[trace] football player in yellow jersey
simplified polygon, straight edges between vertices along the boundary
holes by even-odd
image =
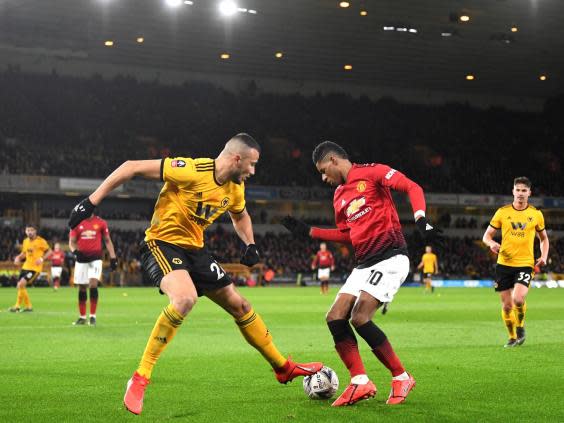
[[[17,284],[17,297],[15,305],[8,310],[11,312],[29,312],[33,311],[32,305],[26,288],[27,284],[32,284],[40,273],[43,267],[43,263],[50,254],[51,250],[46,240],[37,235],[37,228],[33,225],[26,225],[25,232],[27,236],[22,243],[22,250],[20,254],[15,257],[14,262],[17,265],[23,263]],[[26,308],[21,308],[22,302]]]
[[[495,281],[495,291],[499,292],[502,304],[502,318],[510,335],[505,347],[512,347],[522,345],[525,340],[525,333],[524,322],[526,311],[526,296],[534,274],[533,270],[535,265],[542,266],[546,265],[549,249],[549,242],[542,212],[527,202],[531,193],[531,181],[525,177],[519,177],[514,180],[513,193],[514,199],[512,204],[499,208],[492,219],[483,237],[483,242],[498,256]],[[535,235],[539,237],[540,243],[541,256],[534,262],[534,243]],[[502,233],[501,245],[493,239],[498,229]]]
[[[199,296],[205,295],[232,315],[246,341],[260,352],[273,368],[279,383],[287,383],[296,377],[314,374],[322,368],[322,363],[295,363],[281,354],[273,343],[272,336],[262,319],[253,309],[251,305],[235,288],[230,278],[204,247],[203,231],[224,212],[229,211],[237,236],[247,245],[240,262],[250,267],[260,260],[254,240],[251,218],[245,207],[244,181],[255,173],[255,167],[260,155],[260,146],[250,135],[241,133],[230,139],[216,159],[169,158],[161,160],[127,161],[118,168],[88,197],[75,206],[70,216],[69,227],[76,227],[114,189],[135,176],[143,176],[150,179],[160,179],[165,182],[156,203],[151,225],[146,232],[141,261],[144,272],[169,298],[170,304],[164,308],[151,333],[139,366],[128,383],[124,399],[125,407],[134,414],[141,414],[145,388],[149,382],[154,365],[166,346],[172,339],[185,318],[195,305]]]
[[[425,292],[434,292],[434,288],[432,285],[432,275],[438,273],[438,264],[437,257],[432,251],[432,246],[425,246],[425,254],[423,254],[421,261],[417,267],[418,271],[422,269],[423,277],[423,281],[425,285]]]

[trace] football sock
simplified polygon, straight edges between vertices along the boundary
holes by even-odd
[[[23,301],[23,290],[25,290],[25,288],[18,288],[17,291],[17,296],[16,300],[15,307],[20,307],[20,306]]]
[[[154,365],[165,348],[172,340],[183,321],[183,316],[170,304],[164,308],[156,322],[146,346],[137,371],[143,377],[150,379]]]
[[[512,309],[508,312],[507,312],[502,308],[501,314],[504,322],[506,326],[508,332],[511,339],[515,339],[516,337],[516,321],[515,316]]]
[[[393,376],[397,376],[405,372],[405,370],[399,358],[396,354],[383,331],[371,321],[369,321],[363,325],[356,328],[357,333],[366,341],[380,362],[390,370]]]
[[[249,312],[240,318],[235,320],[242,334],[249,344],[258,350],[274,369],[279,369],[286,364],[287,360],[278,350],[274,344],[270,333],[261,317],[251,309]]]
[[[60,285],[60,278],[54,278],[53,282],[54,288],[58,288]]]
[[[367,384],[369,381],[369,379],[367,375],[365,374],[361,374],[363,375],[357,375],[351,378],[351,382],[352,384],[361,385]]]
[[[408,380],[409,378],[409,376],[407,372],[403,372],[402,374],[393,377],[393,380]]]
[[[95,316],[96,314],[97,305],[98,299],[98,288],[90,288],[89,293],[90,291],[90,316]]]
[[[513,309],[514,314],[516,322],[516,326],[520,328],[524,327],[524,324],[525,316],[527,309],[527,305],[525,301],[521,306],[519,306],[515,305]]]
[[[22,288],[21,289],[22,300],[25,305],[26,308],[32,308],[32,306],[26,287]]]
[[[333,338],[337,352],[349,371],[351,378],[353,378],[358,375],[365,375],[366,373],[358,348],[357,340],[348,320],[339,319],[327,322],[328,326]]]
[[[86,309],[87,293],[85,290],[83,291],[79,288],[78,296],[79,310],[80,317],[85,318],[86,316]]]

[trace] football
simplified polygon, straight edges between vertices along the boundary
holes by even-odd
[[[304,391],[310,399],[329,399],[337,392],[339,385],[338,376],[331,368],[324,366],[320,371],[310,376],[304,377],[303,382]]]

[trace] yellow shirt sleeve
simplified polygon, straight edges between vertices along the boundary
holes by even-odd
[[[233,198],[233,203],[229,209],[230,212],[233,213],[238,214],[243,212],[246,206],[246,202],[244,193],[245,193],[244,183],[242,182],[237,188],[234,193]]]
[[[535,228],[537,232],[540,232],[544,230],[545,228],[545,224],[544,217],[541,211],[539,209],[538,214],[538,220],[537,224]]]
[[[496,229],[501,229],[502,224],[501,213],[501,209],[498,209],[491,220],[489,224]]]
[[[164,182],[169,182],[180,187],[186,187],[190,185],[190,183],[194,181],[196,174],[196,172],[193,159],[189,158],[178,157],[176,158],[166,158],[162,160],[162,166],[161,177]]]

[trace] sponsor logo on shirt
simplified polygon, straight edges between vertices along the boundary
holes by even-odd
[[[366,200],[364,196],[362,196],[350,202],[347,208],[345,213],[347,217],[347,222],[353,222],[370,212],[373,209],[369,206],[366,206]]]

